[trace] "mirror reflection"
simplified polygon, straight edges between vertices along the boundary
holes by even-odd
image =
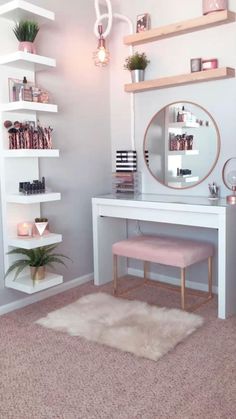
[[[216,123],[208,112],[203,108],[196,104],[189,102],[180,102],[168,105],[160,111],[153,117],[146,130],[144,141],[144,155],[147,166],[152,175],[160,182],[169,187],[179,189],[192,187],[201,182],[208,176],[213,169],[219,156],[220,146],[219,132]]]

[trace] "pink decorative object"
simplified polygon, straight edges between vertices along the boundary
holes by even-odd
[[[48,222],[35,222],[35,225],[40,236],[42,236],[44,233],[48,224]]]
[[[203,72],[205,70],[209,70],[218,68],[218,60],[215,58],[211,59],[203,60],[202,63],[202,68]]]
[[[29,53],[36,54],[36,51],[34,43],[30,42],[20,42],[18,47],[19,51],[21,51]]]
[[[29,222],[22,222],[17,225],[17,235],[21,237],[25,237],[32,236],[32,232],[33,224]]]
[[[206,14],[218,11],[227,10],[228,8],[228,0],[203,0],[203,14],[206,15]]]

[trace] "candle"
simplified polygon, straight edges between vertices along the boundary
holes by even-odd
[[[17,225],[17,235],[20,236],[32,236],[32,232],[33,224],[29,222],[22,222]]]

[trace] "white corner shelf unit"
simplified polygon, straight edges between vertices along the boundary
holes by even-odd
[[[49,20],[54,21],[55,19],[55,14],[52,12],[40,7],[34,5],[30,3],[23,0],[14,0],[3,4],[0,8],[0,18],[4,18],[12,21],[27,20],[36,19],[38,23],[42,24]]]
[[[49,150],[43,149],[38,149],[40,150],[32,149],[19,149],[15,150],[4,150],[2,155],[6,158],[46,158],[59,157],[59,150],[55,149],[47,149]]]
[[[52,104],[22,101],[9,102],[8,93],[8,78],[17,78],[23,80],[23,77],[34,80],[35,72],[56,67],[56,59],[18,51],[0,56],[0,166],[1,188],[1,203],[3,232],[4,266],[5,273],[11,263],[15,260],[13,255],[8,255],[9,250],[15,247],[26,249],[34,249],[45,246],[62,242],[62,235],[49,232],[43,236],[23,237],[17,237],[17,223],[28,221],[33,222],[35,218],[41,216],[41,207],[43,203],[61,200],[61,194],[56,192],[47,192],[43,194],[27,195],[19,194],[18,189],[19,182],[33,180],[44,175],[40,173],[39,158],[59,158],[59,149],[20,149],[10,150],[8,146],[8,134],[3,125],[5,120],[32,121],[37,122],[37,112],[56,113],[58,110],[57,105]],[[55,17],[54,13],[22,0],[14,0],[0,6],[0,18],[16,21],[23,19],[35,20],[40,24],[50,21],[54,21]],[[28,294],[32,294],[63,283],[63,276],[47,272],[44,280],[32,282],[29,270],[25,270],[14,281],[14,272],[5,278],[5,286]],[[9,22],[9,32],[13,23]]]
[[[31,102],[23,101],[18,101],[14,102],[7,103],[0,105],[0,112],[29,112],[50,112],[54,113],[58,112],[58,108],[57,105],[44,103]]]
[[[0,57],[0,65],[5,65],[14,67],[19,68],[23,70],[37,71],[46,70],[51,67],[51,68],[55,68],[56,66],[56,61],[55,59],[42,56],[21,51],[17,51],[12,53],[1,56]]]
[[[34,249],[36,248],[54,244],[59,243],[62,241],[62,235],[58,234],[50,233],[42,236],[28,237],[13,237],[9,238],[8,243],[9,246],[14,247],[19,247],[25,249]]]

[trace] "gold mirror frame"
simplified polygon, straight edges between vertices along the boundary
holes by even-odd
[[[216,122],[210,113],[202,106],[194,102],[189,101],[185,100],[181,101],[180,99],[180,101],[176,101],[169,104],[168,104],[162,108],[153,116],[148,125],[145,131],[143,145],[143,155],[146,166],[148,170],[148,171],[155,180],[159,183],[168,188],[176,190],[183,190],[192,188],[198,185],[208,178],[208,177],[215,167],[219,158],[220,151],[221,147],[220,134],[218,126]],[[200,108],[200,109],[206,113],[212,122],[215,128],[217,145],[216,157],[210,169],[205,176],[198,181],[193,185],[188,186],[184,187],[176,187],[167,185],[156,177],[152,172],[149,167],[146,160],[146,153],[147,149],[146,146],[147,134],[150,127],[152,123],[158,114],[165,110],[166,108],[176,104],[183,103],[183,105],[188,104],[193,105]]]

